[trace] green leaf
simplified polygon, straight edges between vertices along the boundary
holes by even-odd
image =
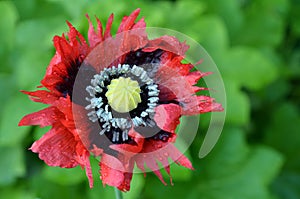
[[[18,186],[14,185],[14,186],[5,187],[5,189],[1,189],[1,196],[2,198],[13,199],[31,199],[36,198],[32,190],[28,190],[28,188],[23,185]]]
[[[226,117],[226,122],[237,125],[243,125],[247,124],[250,120],[250,102],[248,96],[240,90],[236,83],[231,80],[227,79],[224,78],[226,93],[227,98],[227,102]]]
[[[1,46],[0,51],[0,55],[2,55],[4,50],[10,50],[12,49],[14,41],[15,29],[16,23],[18,18],[18,14],[16,9],[14,5],[11,1],[1,1],[0,4],[0,11],[1,15],[0,22],[0,36],[1,34],[0,41]],[[3,47],[4,45],[4,49]]]
[[[231,38],[235,37],[238,30],[240,29],[244,22],[244,16],[242,10],[242,3],[241,1],[233,0],[226,0],[228,1],[220,0],[216,0],[212,1],[203,1],[207,4],[209,11],[217,14],[221,16],[225,23]]]
[[[270,148],[261,146],[250,148],[246,145],[244,132],[236,128],[229,128],[225,128],[221,137],[222,142],[216,146],[214,150],[203,163],[204,170],[203,172],[208,178],[201,178],[198,187],[203,198],[249,198],[260,198],[264,199],[272,197],[268,189],[268,187],[279,171],[283,162],[282,156],[278,153]]]
[[[256,1],[251,1],[249,6],[245,10],[245,22],[240,29],[239,33],[236,38],[233,38],[235,43],[252,45],[253,46],[276,46],[280,44],[284,37],[285,20],[289,7],[289,0],[254,0]]]
[[[52,167],[48,166],[43,169],[43,174],[47,180],[48,180],[61,185],[74,185],[78,184],[82,182],[87,178],[85,175],[85,171],[81,169],[82,168],[78,166],[74,168],[68,169],[57,167]]]
[[[44,106],[42,104],[36,103],[30,101],[27,96],[21,93],[18,94],[13,96],[3,107],[0,123],[0,146],[15,146],[21,144],[23,140],[26,136],[30,129],[30,127],[18,127],[18,124],[21,118],[27,114],[38,110]]]
[[[175,15],[169,15],[170,18],[174,20],[170,22],[172,23],[178,27],[179,27],[182,25],[186,25],[186,22],[189,21],[196,19],[194,18],[199,18],[205,11],[205,4],[201,2],[194,3],[196,2],[192,1],[179,1],[174,5],[173,3],[173,12],[177,14]],[[187,11],[188,9],[188,13]]]
[[[0,73],[0,89],[2,93],[5,93],[5,95],[0,95],[0,102],[3,103],[4,103],[9,100],[13,93],[15,89],[15,83],[14,79],[11,74],[4,74]],[[0,113],[1,114],[3,113],[2,112],[2,110]],[[0,116],[1,119],[1,115]]]
[[[129,192],[123,193],[123,195],[124,199],[136,199],[140,198],[140,194],[141,195],[144,184],[144,179],[143,174],[139,174],[135,173],[133,176],[133,178],[131,182],[131,190]]]
[[[44,18],[56,16],[57,14],[62,15],[67,15],[67,13],[64,6],[62,6],[61,2],[53,2],[42,0],[33,0],[25,1],[13,0],[14,3],[20,13],[22,21],[23,20],[25,20],[35,18],[35,19],[40,18]],[[74,2],[66,1],[67,3],[71,4]]]
[[[56,198],[65,198],[80,199],[84,198],[85,193],[81,183],[81,186],[77,185],[60,185],[51,181],[47,180],[44,175],[34,175],[36,176],[32,176],[29,182],[29,186],[34,192],[36,196],[35,198],[51,199]],[[84,185],[88,187],[87,183]]]
[[[206,175],[208,175],[210,179],[218,178],[227,177],[242,167],[248,159],[247,158],[250,152],[250,150],[246,143],[245,138],[244,132],[237,128],[230,128],[226,127],[223,131],[220,137],[219,141],[212,152],[208,156],[204,158],[204,162],[202,166]]]
[[[298,172],[284,171],[275,181],[272,186],[272,190],[277,194],[278,198],[298,199],[299,197],[300,199],[300,188],[299,190],[300,184],[300,176]]]
[[[168,1],[162,1],[158,2],[151,2],[151,4],[147,3],[144,3],[140,5],[141,11],[141,15],[144,16],[148,16],[144,18],[147,25],[147,27],[165,27],[167,28],[170,24],[170,19],[167,18],[168,13],[172,11],[172,4]],[[155,9],[158,7],[160,7],[160,9]]]
[[[60,16],[55,16],[51,18],[29,20],[21,22],[18,26],[17,30],[16,41],[18,47],[14,52],[14,58],[15,56],[14,65],[15,73],[17,85],[19,89],[28,89],[33,87],[33,85],[38,86],[40,81],[43,77],[47,67],[51,60],[51,58],[54,54],[54,48],[52,43],[52,39],[54,35],[61,35],[63,32],[68,30],[67,26],[65,22],[65,18]]]
[[[16,9],[12,2],[8,1],[1,1],[0,4],[0,11],[1,15],[0,22],[0,36],[1,34],[0,41],[0,54],[1,64],[0,73],[3,72],[10,72],[12,68],[11,65],[11,53],[15,44],[14,38],[15,40],[16,23],[18,18],[18,14]]]
[[[292,26],[292,30],[294,33],[295,34],[299,36],[300,34],[300,21],[298,20],[300,17],[300,4],[299,0],[297,3],[297,1],[293,1],[293,5],[291,7],[291,15],[290,13],[291,17],[290,18]]]
[[[42,128],[38,126],[35,128],[34,129],[34,134],[33,136],[34,140],[38,140],[39,139],[51,129],[51,126],[44,127]]]
[[[101,198],[102,199],[111,199],[115,197],[114,188],[110,186],[103,187],[100,183],[99,186],[96,187],[92,189],[89,189],[85,192],[87,192],[87,195],[89,199],[99,199],[100,196]],[[97,179],[97,181],[100,181],[100,179]]]
[[[44,50],[46,51],[41,50],[39,51],[31,50],[25,52],[18,56],[16,60],[16,65],[14,74],[16,78],[16,80],[17,88],[23,90],[31,90],[31,89],[40,85],[40,82],[44,76],[47,67],[50,62],[52,54],[50,51]]]
[[[258,90],[264,87],[271,82],[274,81],[277,76],[277,69],[270,60],[257,50],[253,48],[244,47],[240,46],[241,47],[236,47],[231,49],[228,53],[224,55],[222,65],[218,67],[225,78],[233,80],[241,85],[254,90]]]
[[[13,183],[18,179],[16,178],[23,177],[25,174],[25,169],[23,153],[23,148],[18,146],[17,148],[16,146],[10,147],[4,147],[0,146],[0,154],[1,158],[0,165],[0,177],[1,175],[0,181],[0,185],[9,185]]]
[[[275,109],[272,116],[270,123],[266,131],[265,139],[266,143],[285,154],[289,161],[285,163],[287,164],[284,166],[290,169],[295,169],[300,171],[300,164],[299,160],[300,154],[299,148],[300,144],[300,138],[299,134],[300,124],[300,114],[298,108],[294,105],[290,103],[285,103]]]
[[[16,43],[21,50],[28,51],[33,50],[36,54],[40,51],[52,49],[52,39],[54,35],[59,35],[61,36],[64,32],[68,31],[68,27],[65,22],[66,20],[65,16],[58,15],[54,15],[49,18],[35,19],[23,21],[17,25]]]
[[[198,42],[208,53],[215,60],[218,65],[220,59],[227,49],[229,44],[229,40],[227,31],[225,26],[222,20],[218,17],[214,15],[202,15],[204,16],[199,16],[192,19],[193,23],[190,23],[189,26],[186,26],[186,21],[181,23],[175,20],[174,25],[170,27],[185,34]],[[182,31],[182,27],[186,27],[183,29]]]

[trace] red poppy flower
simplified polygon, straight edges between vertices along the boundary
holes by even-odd
[[[196,95],[199,91],[207,89],[195,86],[199,79],[208,74],[197,71],[191,72],[192,64],[183,64],[184,55],[188,48],[186,44],[178,41],[175,37],[165,36],[154,39],[148,39],[145,29],[144,19],[135,22],[140,10],[136,9],[129,17],[125,16],[122,21],[115,37],[111,37],[111,30],[113,15],[109,17],[104,33],[100,20],[97,18],[97,30],[95,30],[89,17],[88,44],[84,37],[68,22],[70,30],[67,35],[55,36],[53,40],[56,52],[48,67],[40,87],[45,89],[32,92],[24,91],[33,101],[48,104],[49,107],[26,116],[21,120],[19,125],[29,125],[52,126],[51,130],[33,144],[30,149],[49,165],[70,168],[80,165],[86,172],[91,188],[94,184],[89,159],[90,155],[102,157],[99,163],[102,183],[114,186],[123,191],[129,191],[135,163],[139,169],[145,172],[147,167],[155,173],[164,184],[157,162],[161,163],[170,176],[169,159],[189,169],[193,168],[191,163],[174,145],[176,138],[175,130],[179,123],[180,117],[184,115],[193,115],[213,111],[223,111],[222,106],[214,101],[210,96]]]

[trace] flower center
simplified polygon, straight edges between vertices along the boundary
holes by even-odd
[[[113,109],[121,113],[123,113],[128,112],[136,108],[141,101],[141,99],[140,94],[141,90],[137,81],[131,80],[128,76],[127,78],[121,77],[117,78],[119,79],[113,79],[110,84],[107,87],[108,90],[105,95],[107,97],[108,103]]]
[[[149,74],[151,74],[145,68],[135,65],[131,66],[127,64],[120,65],[119,63],[118,67],[105,68],[91,80],[91,85],[87,86],[86,90],[92,98],[85,98],[90,103],[84,108],[90,111],[87,115],[90,121],[94,122],[98,122],[101,128],[99,135],[106,135],[106,137],[114,143],[126,143],[131,141],[131,137],[128,135],[130,128],[150,128],[157,127],[154,118],[155,108],[158,104],[159,98],[159,94],[158,85],[154,83]]]

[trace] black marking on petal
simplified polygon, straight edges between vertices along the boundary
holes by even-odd
[[[161,55],[162,55],[164,51],[160,49],[158,49],[152,52],[143,52],[141,48],[140,50],[129,52],[128,55],[127,55],[124,63],[126,63],[130,65],[134,65],[141,66],[145,64],[156,64],[160,63],[161,59]]]
[[[81,65],[81,62],[78,60],[80,59],[78,59],[70,61],[69,66],[66,67],[67,73],[67,75],[63,77],[62,76],[62,81],[56,85],[56,89],[65,97],[67,97],[67,95],[72,96],[74,82],[78,72]]]
[[[72,102],[73,100],[73,89],[75,81],[75,79],[78,84],[78,88],[76,92],[81,91],[85,92],[85,89],[88,84],[90,84],[90,80],[96,72],[94,68],[90,66],[83,66],[82,65],[82,61],[80,61],[80,58],[78,58],[75,60],[70,61],[69,66],[66,67],[67,72],[66,76],[61,77],[62,80],[56,86],[57,91],[59,91],[62,95],[65,99],[68,95],[71,97]],[[80,99],[74,100],[77,104],[85,104],[85,97],[81,97],[81,101]],[[76,80],[76,79],[78,72],[81,67],[83,68],[80,72],[82,73],[81,77],[85,77],[79,80]]]
[[[148,139],[159,140],[165,142],[167,142],[169,139],[170,138],[172,137],[172,134],[166,131],[162,130],[160,132],[151,137],[147,138]]]

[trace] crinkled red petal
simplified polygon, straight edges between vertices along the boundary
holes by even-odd
[[[104,40],[112,37],[111,33],[111,29],[114,17],[114,16],[112,13],[108,19],[105,30],[104,35]]]
[[[79,54],[83,54],[84,55],[88,54],[89,48],[89,47],[86,42],[85,38],[75,29],[71,23],[67,21],[68,26],[69,26],[68,38],[70,45],[74,48],[72,49],[77,49],[79,50]]]
[[[37,91],[30,92],[28,91],[21,91],[25,94],[29,95],[29,96],[32,101],[46,104],[51,104],[59,98],[60,97],[51,92],[44,90],[39,90]]]
[[[53,92],[58,92],[56,85],[61,82],[64,82],[67,77],[68,79],[68,72],[70,67],[74,67],[73,65],[83,60],[90,50],[89,46],[87,45],[86,41],[82,35],[68,22],[67,23],[69,27],[69,32],[67,33],[68,41],[64,35],[60,36],[62,37],[56,36],[53,38],[53,42],[56,49],[56,52],[49,65],[46,72],[45,76],[41,82],[43,86],[44,86],[48,89]]]
[[[171,56],[177,56],[182,57],[186,54],[185,53],[189,48],[189,46],[183,42],[181,42],[175,37],[166,35],[164,36],[163,36],[153,40],[150,40],[149,43],[146,48],[143,49],[143,51],[147,52],[151,52],[157,50],[157,49],[161,49],[174,55]]]
[[[70,62],[76,60],[79,56],[79,50],[78,48],[74,48],[65,38],[57,36],[54,36],[53,40],[55,48],[56,48],[57,53],[61,56],[61,60],[64,65],[65,63],[65,66],[68,66]]]
[[[73,119],[71,121],[73,122],[74,126],[74,128],[76,128],[78,133],[77,134],[81,141],[86,147],[87,148],[92,148],[91,151],[92,153],[93,151],[93,155],[97,156],[101,155],[103,151],[98,146],[94,145],[95,146],[91,145],[90,131],[91,132],[92,131],[91,126],[91,120],[90,122],[87,116],[88,111],[82,106],[78,105],[79,104],[72,103],[72,115]],[[98,124],[97,127],[99,126]],[[99,132],[98,130],[97,133]]]
[[[212,74],[211,72],[204,73],[199,71],[193,71],[195,72],[190,72],[185,76],[186,80],[191,84],[189,85],[193,85],[197,84],[197,83],[202,77]]]
[[[168,66],[171,69],[177,72],[178,74],[183,75],[188,75],[193,67],[193,65],[189,63],[189,64],[182,64],[183,56],[179,56],[171,52],[164,52],[161,56],[161,64],[164,65]]]
[[[127,16],[123,17],[122,21],[118,29],[117,33],[119,33],[130,30],[136,28],[142,28],[146,27],[144,20],[141,20],[136,23],[135,22],[135,21],[138,16],[140,12],[140,9],[137,9],[131,13],[127,18]]]
[[[64,118],[64,115],[59,111],[58,111],[56,107],[49,107],[47,108],[46,108],[37,112],[32,113],[27,115],[23,117],[19,123],[19,126],[38,125],[40,125],[40,127],[43,127],[52,125],[57,121]]]
[[[117,158],[110,155],[104,153],[99,164],[101,170],[100,171],[101,175],[100,177],[104,185],[108,184],[108,185],[117,187],[121,185],[123,183],[124,179],[124,168],[121,162]]]
[[[102,33],[103,35],[103,27],[101,21],[97,18],[96,17],[97,23],[97,31],[95,31],[94,27],[91,21],[89,16],[87,14],[86,16],[87,18],[89,23],[88,38],[89,44],[91,48],[95,47],[98,43],[102,42],[104,38],[103,39]]]
[[[169,100],[174,97],[175,94],[176,98],[174,99],[182,104],[186,103],[187,100],[195,104],[196,107],[197,103],[193,86],[189,83],[185,77],[178,73],[178,71],[171,68],[167,65],[164,65],[160,67],[160,68],[157,72],[155,77],[154,78],[155,82],[161,86],[159,87],[166,88],[163,90],[161,90],[160,97],[166,96],[167,98],[168,99],[160,98],[161,101]],[[170,93],[166,93],[166,91],[168,92]],[[171,94],[173,93],[174,95]]]
[[[168,102],[174,100],[178,99],[177,98],[177,97],[174,92],[167,87],[161,84],[159,84],[158,87],[160,92],[159,93],[159,99],[162,101]]]
[[[166,184],[164,180],[160,171],[159,172],[160,168],[156,162],[160,162],[163,166],[169,175],[170,173],[170,167],[169,158],[170,158],[175,162],[178,164],[190,169],[193,169],[191,162],[175,147],[172,143],[153,140],[150,139],[145,141],[143,151],[135,156],[134,159],[136,163],[138,168],[145,172],[145,165],[156,174],[158,178],[162,181],[163,184]]]
[[[77,160],[76,148],[78,143],[75,139],[73,134],[69,130],[59,124],[58,126],[55,126],[41,138],[35,142],[33,144],[30,149],[34,152],[39,154],[39,158],[43,160],[50,166],[57,166],[65,168],[71,168],[76,166],[80,163]]]
[[[126,156],[127,155],[119,155],[119,157],[115,157],[104,153],[99,164],[100,166],[100,171],[101,177],[100,177],[103,183],[103,185],[108,185],[117,187],[119,190],[124,191],[129,191],[130,189],[130,183],[132,178],[133,172],[134,162],[131,158]]]
[[[181,108],[179,105],[175,104],[164,104],[157,106],[155,109],[155,114],[154,119],[159,128],[160,128],[165,131],[173,133],[175,133],[175,130],[177,126],[180,122],[179,119],[181,116]]]
[[[139,153],[142,149],[144,141],[144,138],[142,137],[132,128],[129,132],[128,135],[134,140],[136,144],[135,145],[129,144],[124,144],[110,145],[110,148],[115,150],[119,152],[128,157],[130,157],[136,155],[136,153]]]
[[[132,179],[133,173],[131,172],[127,172],[125,173],[124,174],[124,179],[122,183],[122,184],[117,187],[118,189],[125,192],[130,190],[130,184]]]
[[[71,123],[74,124],[73,120],[72,105],[71,99],[70,96],[65,97],[67,98],[60,97],[58,101],[57,99],[53,104],[54,106],[58,108],[58,110],[64,114],[66,119],[73,122]],[[76,127],[73,125],[72,125],[72,126]]]
[[[203,77],[208,75],[212,73],[210,72],[204,73],[199,71],[195,71],[193,72],[187,73],[189,74],[185,76],[186,80],[188,81],[190,85],[192,85],[193,92],[197,93],[197,92],[205,90],[209,90],[208,88],[202,87],[194,86],[199,80],[200,79]]]
[[[93,179],[91,166],[89,158],[90,157],[90,153],[86,149],[80,141],[77,144],[76,148],[77,154],[77,160],[80,165],[81,165],[82,169],[85,169],[86,173],[87,178],[88,177],[90,189],[91,188],[93,187]]]
[[[196,99],[196,105],[194,102],[186,103],[184,108],[183,109],[182,113],[185,115],[192,115],[204,113],[209,112],[218,111],[222,111],[224,110],[221,104],[215,102],[215,99],[208,96],[197,96]]]

